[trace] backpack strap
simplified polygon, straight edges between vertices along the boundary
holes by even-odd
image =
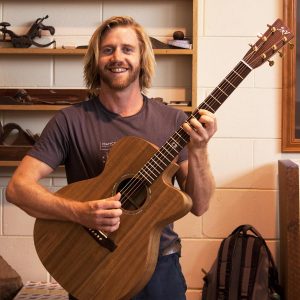
[[[239,293],[240,299],[251,299],[253,293],[256,275],[257,268],[254,266],[257,266],[259,261],[260,253],[262,245],[261,240],[262,239],[249,236],[245,237],[243,240],[245,244],[245,253],[242,269],[243,271],[240,277],[240,285]]]
[[[236,234],[232,234],[223,240],[220,246],[218,253],[217,279],[216,299],[221,300],[225,300],[229,298],[229,294],[230,276],[232,268],[232,258],[236,244],[237,238],[238,240],[239,233],[234,233]]]
[[[269,262],[269,286],[270,290],[274,293],[276,293],[281,296],[282,296],[282,289],[279,283],[279,279],[277,267],[276,266],[272,255],[270,251],[268,245],[267,247],[266,241],[262,238],[261,237],[262,247],[264,247],[267,253]]]

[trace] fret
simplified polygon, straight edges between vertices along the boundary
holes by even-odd
[[[141,176],[146,180],[148,184],[152,184],[156,180],[179,153],[188,143],[190,139],[188,134],[183,130],[182,125],[180,127],[165,143],[144,166],[137,174]],[[201,104],[195,110],[185,121],[189,123],[192,117],[199,119],[200,115],[199,110],[202,108],[214,113],[237,87],[251,71],[247,65],[246,67],[244,62],[239,62],[237,65]]]
[[[210,97],[211,97],[215,100],[221,105],[223,103],[221,102],[215,97],[211,94]]]
[[[141,171],[145,172],[145,176],[146,176],[150,177],[146,180],[151,183],[151,181],[152,179],[152,182],[157,178],[157,174],[153,173],[151,169],[149,169],[148,164],[148,162]],[[153,175],[154,175],[154,177],[150,176]],[[151,180],[147,180],[150,178]],[[142,172],[141,174],[143,175]]]
[[[204,102],[204,105],[208,106],[209,109],[208,110],[212,112],[216,112],[215,111],[207,102]]]
[[[213,91],[212,91],[211,95],[219,100],[219,103],[223,104],[224,102],[227,98],[227,97],[224,93],[220,93],[218,89],[217,88]],[[217,106],[220,107],[220,105]]]
[[[153,183],[141,172],[144,172],[144,169],[142,169],[138,172],[138,176],[139,175],[143,178],[150,184]]]
[[[225,91],[228,98],[229,96],[235,89],[231,84],[227,84],[229,83],[224,79],[221,84],[220,86],[222,86],[222,91],[223,89],[224,93]]]
[[[153,163],[157,165],[161,170],[162,171],[164,171],[164,169],[155,159],[159,158],[158,157],[157,153],[151,160],[151,163]],[[160,153],[159,151],[158,153]]]
[[[230,95],[226,94],[219,86],[217,88],[225,95],[228,97]]]
[[[182,146],[176,141],[177,140],[173,138],[173,135],[169,140],[170,142],[168,144],[172,149],[178,153],[177,151],[177,147],[180,146]]]
[[[164,155],[160,152],[162,151],[158,152],[155,156],[155,158],[159,160],[165,167],[168,166],[158,155],[159,154]],[[163,171],[165,169],[160,166],[160,167]]]
[[[226,81],[235,89],[236,89],[236,85],[235,87],[230,81],[225,78]]]
[[[162,155],[167,164],[164,165],[167,166],[171,163],[173,155],[172,154],[168,152],[169,156],[169,157],[164,154],[163,151],[163,150],[166,151],[166,148],[163,148],[159,153]],[[171,159],[168,158],[171,157]]]
[[[232,71],[237,75],[243,80],[244,78],[238,73],[234,70]]]
[[[173,134],[175,135],[175,134],[186,144],[190,141],[185,140],[182,135],[180,135],[177,131]]]
[[[161,152],[160,150],[161,154],[163,150],[167,152],[170,157],[174,156],[173,155],[172,153],[168,151],[168,149],[164,146],[163,145]],[[166,158],[168,157],[166,156],[165,156]]]

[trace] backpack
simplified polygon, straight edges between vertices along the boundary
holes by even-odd
[[[261,300],[280,299],[281,291],[278,279],[278,272],[270,251],[265,241],[257,230],[250,225],[241,225],[234,230],[228,237],[223,240],[220,246],[217,257],[208,273],[204,277],[204,283],[202,296],[202,300]]]

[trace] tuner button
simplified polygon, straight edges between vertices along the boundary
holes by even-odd
[[[267,25],[270,29],[272,32],[276,32],[277,29],[275,29],[277,28],[271,25],[267,24]]]
[[[252,49],[252,50],[256,52],[258,49],[258,47],[252,44],[248,44]]]
[[[292,49],[294,48],[294,44],[290,42],[288,43],[291,50]]]
[[[270,68],[271,67],[274,65],[274,61],[270,60],[268,60]]]

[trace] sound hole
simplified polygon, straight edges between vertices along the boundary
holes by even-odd
[[[117,188],[117,192],[121,192],[121,198],[122,208],[126,210],[133,211],[139,209],[145,202],[147,198],[147,188],[143,181],[138,179],[132,178],[128,178],[122,181],[121,181]]]

